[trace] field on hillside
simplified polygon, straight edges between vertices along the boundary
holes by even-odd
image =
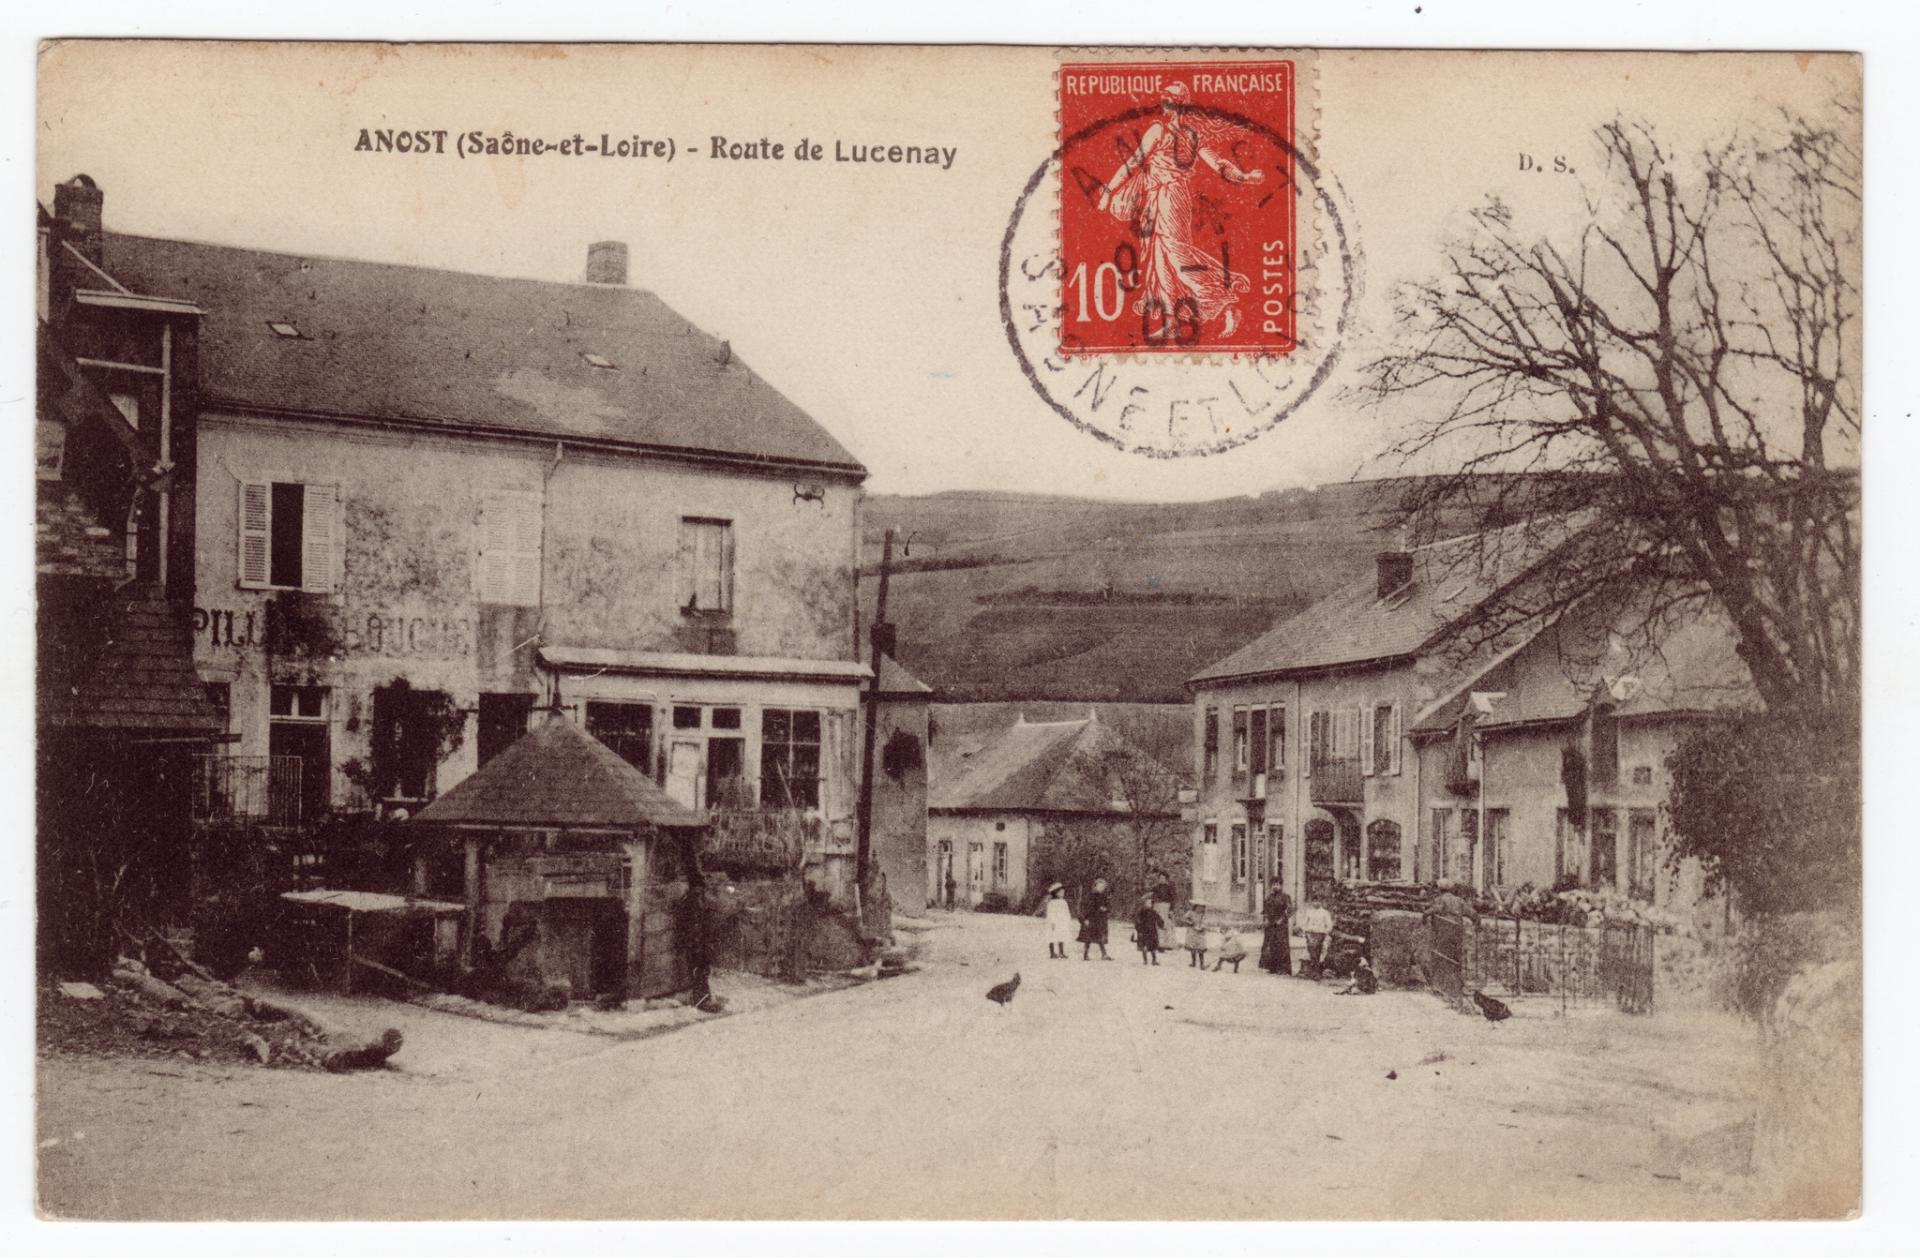
[[[1148,504],[976,493],[871,498],[866,507],[862,589],[871,615],[882,537],[889,526],[898,531],[888,617],[898,626],[900,659],[950,702],[1032,699],[1182,703],[1185,679],[1349,580],[1365,575],[1383,544],[1397,492],[1394,482],[1371,482],[1192,504]]]

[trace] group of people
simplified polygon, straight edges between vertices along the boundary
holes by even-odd
[[[1174,895],[1171,884],[1163,878],[1143,897],[1133,916],[1133,939],[1143,964],[1159,965],[1159,954],[1181,948],[1189,954],[1189,966],[1205,970],[1211,953],[1215,972],[1229,965],[1236,973],[1249,951],[1232,921],[1209,922],[1207,905],[1195,901],[1176,920],[1172,910]],[[1107,948],[1112,907],[1107,881],[1101,877],[1094,882],[1076,919],[1062,882],[1050,884],[1044,906],[1049,959],[1067,959],[1070,943],[1080,943],[1084,962],[1097,946],[1102,960],[1112,960]],[[1294,971],[1292,953],[1293,901],[1277,886],[1268,896],[1262,909],[1265,921],[1259,965],[1271,973],[1291,975]],[[1323,903],[1310,902],[1298,921],[1306,940],[1307,956],[1301,974],[1316,979],[1324,970],[1333,929],[1333,915]]]

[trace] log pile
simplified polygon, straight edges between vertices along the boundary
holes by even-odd
[[[1404,983],[1419,981],[1411,972],[1413,943],[1404,937],[1408,932],[1406,915],[1422,915],[1440,889],[1432,884],[1345,883],[1337,885],[1332,906],[1334,921],[1334,940],[1330,952],[1330,969],[1337,974],[1348,974],[1363,952],[1374,951],[1374,968],[1383,982]],[[1396,925],[1394,940],[1387,957],[1381,956],[1374,936],[1376,916],[1391,914]]]
[[[171,983],[156,976],[140,961],[122,958],[114,965],[110,976],[117,993],[120,1019],[141,1039],[192,1042],[200,1046],[188,1056],[210,1057],[216,1048],[230,1055],[237,1049],[264,1064],[317,1068],[336,1072],[380,1066],[403,1046],[402,1032],[390,1027],[371,1039],[327,1023],[309,1011],[277,998],[242,992],[201,972],[185,969]]]

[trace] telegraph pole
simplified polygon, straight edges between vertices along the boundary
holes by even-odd
[[[886,619],[886,614],[894,529],[885,530],[875,617],[870,632],[872,677],[865,695],[863,749],[857,823],[856,885],[863,897],[872,865],[872,811],[874,780],[874,764],[882,659],[894,647],[894,630]]]

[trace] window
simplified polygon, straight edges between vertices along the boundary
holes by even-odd
[[[1369,744],[1364,757],[1368,772],[1378,775],[1398,774],[1401,770],[1399,705],[1392,703],[1380,703],[1372,706],[1370,727],[1367,731]]]
[[[1457,861],[1453,871],[1453,880],[1461,885],[1470,886],[1475,884],[1474,863],[1479,845],[1479,813],[1472,809],[1462,809],[1460,815],[1460,841],[1457,845]]]
[[[698,705],[676,705],[673,710],[673,724],[675,729],[701,729],[703,724],[703,711]]]
[[[1506,886],[1511,862],[1509,827],[1509,810],[1504,808],[1486,810],[1486,834],[1487,884],[1488,888]]]
[[[1268,761],[1270,771],[1277,772],[1284,770],[1286,763],[1286,708],[1282,706],[1274,706],[1270,711],[1268,726],[1270,738],[1270,747]]]
[[[253,481],[240,484],[238,555],[239,585],[245,588],[271,588],[326,592],[335,589],[339,564],[339,494],[336,486],[287,482]]]
[[[1235,707],[1232,712],[1233,766],[1235,775],[1245,775],[1249,765],[1248,711],[1243,707]]]
[[[1430,839],[1433,877],[1436,882],[1445,882],[1451,878],[1454,838],[1452,832],[1453,810],[1446,808],[1434,808],[1431,814]]]
[[[1655,898],[1655,879],[1656,817],[1653,809],[1636,808],[1629,811],[1628,827],[1629,894],[1636,899],[1651,901]]]
[[[969,882],[975,889],[984,885],[985,873],[983,854],[983,844],[979,842],[968,842],[968,860]]]
[[[1556,885],[1571,874],[1581,885],[1586,882],[1585,870],[1586,864],[1585,837],[1580,824],[1583,818],[1563,807],[1556,810],[1556,838],[1555,879]]]
[[[734,552],[732,527],[730,521],[687,517],[680,521],[680,607],[684,613],[722,614],[732,611]]]
[[[445,692],[413,688],[401,680],[372,690],[369,758],[372,766],[371,794],[376,802],[389,800],[422,801],[435,794],[436,772],[443,746],[443,725],[453,706]]]
[[[1653,770],[1651,766],[1645,765],[1633,766],[1631,773],[1631,784],[1637,787],[1651,786],[1653,782]]]
[[[1218,827],[1216,822],[1206,822],[1202,828],[1200,874],[1202,881],[1209,883],[1218,882],[1220,857],[1219,858]]]
[[[1267,755],[1269,748],[1267,732],[1268,711],[1264,708],[1255,708],[1250,712],[1249,723],[1250,769],[1253,775],[1258,776],[1267,772]]]
[[[331,799],[330,731],[327,719],[329,691],[323,686],[272,685],[269,694],[269,757],[283,758],[282,764],[297,764],[299,816],[309,821],[317,820],[326,811]]]
[[[1268,879],[1274,886],[1283,883],[1284,859],[1284,825],[1277,823],[1269,823],[1266,828],[1267,837]]]
[[[1377,819],[1368,826],[1368,876],[1371,881],[1378,882],[1398,881],[1402,878],[1401,853],[1401,828],[1396,822],[1386,819]]]
[[[585,729],[632,766],[651,777],[654,771],[652,753],[653,709],[650,704],[600,701],[590,701],[586,704]]]
[[[208,703],[218,715],[221,731],[231,731],[231,683],[223,681],[203,683],[204,690]]]
[[[1309,746],[1308,774],[1327,764],[1331,754],[1331,714],[1325,710],[1310,710],[1308,732]]]
[[[1233,823],[1231,827],[1232,857],[1232,880],[1237,885],[1246,883],[1248,876],[1248,829],[1244,823]]]
[[[1618,822],[1617,815],[1613,809],[1596,808],[1591,811],[1591,853],[1593,885],[1597,888],[1614,888],[1617,884],[1617,832]]]
[[[762,714],[761,776],[760,794],[763,807],[812,809],[820,807],[821,747],[821,715],[813,710],[768,708]]]
[[[1595,708],[1592,714],[1592,752],[1589,771],[1590,782],[1596,788],[1604,789],[1616,786],[1619,776],[1619,757],[1618,724],[1612,706],[1603,704]]]
[[[540,494],[530,491],[513,491],[488,495],[482,507],[479,561],[476,568],[478,593],[481,602],[522,606],[535,606],[541,597],[543,512]]]
[[[993,865],[992,869],[993,885],[997,889],[1007,886],[1009,869],[1008,846],[1007,842],[995,842],[993,846]]]
[[[1203,764],[1202,783],[1203,787],[1215,780],[1218,768],[1219,750],[1219,717],[1218,708],[1208,706],[1204,711],[1202,736],[1203,746]]]

